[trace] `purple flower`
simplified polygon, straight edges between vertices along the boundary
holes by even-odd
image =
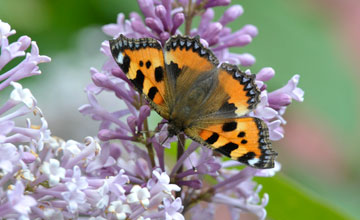
[[[7,143],[5,144],[0,144],[0,167],[2,174],[3,175],[13,171],[14,167],[14,163],[15,164],[19,161],[20,157],[20,155],[16,148],[13,144]]]
[[[81,171],[79,167],[78,166],[74,166],[73,171],[72,178],[71,176],[71,181],[66,182],[65,184],[69,190],[71,188],[81,190],[88,188],[88,182],[86,177],[85,176],[81,176]]]
[[[124,170],[120,170],[120,172],[115,176],[109,178],[107,182],[108,182],[110,189],[116,196],[120,197],[124,195],[126,191],[124,188],[125,184],[128,184],[129,182],[129,177],[123,174],[126,172]]]
[[[17,181],[13,189],[8,191],[7,190],[7,195],[8,203],[4,205],[0,206],[0,213],[5,212],[6,212],[6,210],[1,209],[7,206],[11,209],[20,214],[23,215],[27,216],[31,211],[31,207],[35,206],[37,203],[35,199],[33,197],[24,195],[24,192],[25,188],[21,181]],[[7,210],[8,212],[12,212],[9,210]]]
[[[125,220],[127,216],[128,213],[131,213],[131,210],[129,205],[125,204],[123,204],[123,202],[119,200],[111,202],[111,203],[108,209],[110,213],[114,214],[115,215],[117,219],[121,220]]]
[[[60,166],[60,162],[57,160],[52,158],[48,161],[50,162],[44,162],[41,168],[41,172],[48,176],[50,186],[52,186],[57,185],[60,181],[61,179],[65,177],[65,169]]]
[[[70,213],[75,214],[75,213],[80,211],[79,209],[87,210],[86,209],[86,194],[83,192],[77,189],[72,185],[71,184],[69,189],[68,187],[68,191],[64,192],[61,193],[61,194],[66,202],[67,202],[67,209]]]
[[[1,40],[10,36],[16,33],[16,31],[15,30],[11,30],[11,28],[9,24],[1,21],[0,19],[0,38]],[[1,44],[0,44],[1,47],[3,45]]]
[[[285,86],[281,88],[270,93],[269,94],[269,101],[273,107],[278,109],[282,107],[282,106],[286,106],[290,104],[292,99],[301,102],[305,99],[303,97],[304,95],[304,91],[300,88],[297,87],[299,80],[300,76],[298,75],[294,75],[288,82]]]
[[[178,198],[171,202],[172,201],[168,199],[164,199],[163,201],[165,214],[165,219],[168,220],[183,220],[185,219],[183,215],[181,213],[183,208],[181,199],[179,198]]]
[[[25,59],[19,64],[15,67],[0,75],[0,90],[6,87],[13,81],[17,81],[23,78],[31,76],[40,74],[41,72],[38,67],[38,64],[48,62],[51,60],[49,57],[39,55],[39,50],[37,46],[36,42],[30,40],[30,38],[26,36],[20,37],[18,41],[9,45],[7,37],[15,33],[15,31],[8,31],[8,24],[0,21],[1,30],[1,44],[0,67],[0,71],[8,63],[13,59],[20,56],[25,56]],[[31,45],[31,53],[25,53],[25,50]]]
[[[150,179],[147,185],[147,187],[151,189],[151,194],[155,194],[160,192],[164,192],[170,194],[173,192],[171,191],[180,191],[181,189],[180,187],[175,184],[170,184],[170,178],[165,172],[161,172],[161,174],[158,170],[154,170],[152,173],[156,180]]]
[[[127,197],[127,202],[131,204],[132,203],[138,203],[142,205],[145,208],[149,205],[150,201],[149,202],[150,194],[150,193],[148,189],[146,188],[142,188],[138,185],[136,185],[132,187],[131,192]]]

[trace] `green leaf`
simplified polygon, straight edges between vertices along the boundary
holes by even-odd
[[[323,219],[331,220],[346,219],[353,219],[328,204],[324,201],[318,198],[300,185],[283,175],[279,174],[272,178],[256,178],[255,181],[263,185],[263,189],[262,192],[269,194],[269,203],[266,207],[268,219],[284,220],[292,219],[290,220]]]

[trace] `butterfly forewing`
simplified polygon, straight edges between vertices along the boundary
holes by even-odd
[[[165,98],[165,91],[166,71],[164,65],[164,60],[163,51],[159,42],[151,38],[130,39],[120,34],[119,38],[110,41],[110,49],[115,60],[122,70],[140,92],[143,93],[154,109],[163,117],[167,119],[168,117],[168,110]]]
[[[212,52],[205,48],[200,42],[199,38],[193,38],[186,36],[176,35],[178,36],[171,37],[166,43],[164,47],[165,65],[168,75],[168,83],[170,92],[169,99],[174,101],[169,103],[170,110],[174,115],[178,115],[176,110],[182,110],[179,108],[187,108],[187,105],[192,105],[191,115],[200,114],[202,112],[197,112],[196,108],[199,104],[195,105],[193,104],[201,102],[207,98],[204,95],[206,89],[210,89],[212,82],[208,80],[213,74],[212,72],[216,70],[218,63],[217,59]],[[200,87],[199,82],[207,86],[208,87],[201,91],[199,90],[195,91],[194,88]],[[188,114],[188,119],[191,118]],[[206,80],[210,82],[205,83]]]

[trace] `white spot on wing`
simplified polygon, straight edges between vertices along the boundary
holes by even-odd
[[[254,158],[250,160],[248,160],[248,164],[252,166],[254,166],[254,164],[255,164],[260,161],[259,160],[258,158]]]
[[[124,57],[122,53],[121,52],[118,54],[117,61],[119,64],[123,64],[123,59]]]

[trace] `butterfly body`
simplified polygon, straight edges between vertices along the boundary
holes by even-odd
[[[163,48],[156,40],[151,38],[129,39],[122,35],[117,39],[110,41],[110,48],[116,62],[134,85],[145,97],[154,110],[169,122],[168,130],[171,137],[183,131],[189,137],[198,142],[222,153],[227,156],[251,166],[259,168],[270,168],[274,166],[274,160],[276,153],[272,150],[267,127],[263,121],[257,118],[245,117],[246,114],[253,110],[259,102],[260,91],[256,88],[254,76],[243,73],[234,65],[224,63],[218,68],[219,62],[212,52],[203,46],[198,38],[193,38],[185,36],[175,36],[169,39]]]

